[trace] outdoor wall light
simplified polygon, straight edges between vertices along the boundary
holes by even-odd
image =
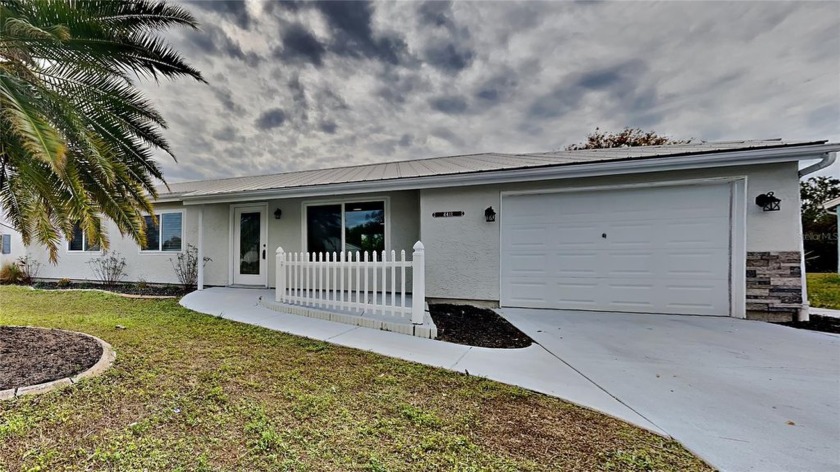
[[[274,212],[274,216],[277,220],[281,219],[282,214],[282,210],[279,208],[277,208]]]
[[[493,208],[492,206],[488,207],[485,211],[485,218],[486,222],[495,222],[496,218],[496,213]]]
[[[761,194],[756,197],[755,204],[763,208],[763,211],[780,211],[780,204],[781,200],[779,198],[775,197],[773,192],[768,192],[765,194]]]

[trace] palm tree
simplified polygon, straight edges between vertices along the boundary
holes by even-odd
[[[153,213],[152,202],[156,197],[155,182],[163,180],[161,169],[153,158],[155,148],[173,154],[161,131],[167,126],[162,116],[133,84],[133,79],[188,76],[204,83],[201,73],[190,66],[156,34],[172,26],[198,27],[193,15],[181,7],[143,0],[0,0],[0,208],[29,244],[33,239],[49,248],[51,261],[57,261],[57,247],[62,236],[71,239],[74,224],[79,224],[89,241],[108,247],[107,233],[103,231],[103,218],[114,221],[122,235],[128,235],[142,245],[146,239],[143,212]]]

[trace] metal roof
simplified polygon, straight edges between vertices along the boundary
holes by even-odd
[[[263,175],[175,183],[169,184],[169,191],[163,185],[158,188],[161,199],[198,197],[257,191],[261,191],[362,182],[372,182],[402,179],[544,167],[569,166],[626,160],[662,158],[719,152],[814,145],[824,144],[826,141],[810,141],[788,142],[777,140],[758,140],[754,141],[700,142],[654,146],[558,151],[522,154],[490,153],[451,156],[381,163]]]

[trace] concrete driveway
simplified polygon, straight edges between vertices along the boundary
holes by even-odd
[[[504,308],[502,314],[551,353],[623,403],[721,470],[744,471],[840,471],[840,336],[794,329],[766,323],[714,317],[623,314]]]

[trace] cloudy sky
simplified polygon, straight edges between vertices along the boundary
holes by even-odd
[[[208,80],[209,86],[185,80],[142,85],[170,123],[167,133],[179,162],[160,155],[169,182],[235,176],[488,151],[529,152],[555,150],[580,141],[597,126],[610,131],[628,126],[652,129],[673,137],[712,140],[775,138],[840,140],[840,2],[718,2],[606,3],[516,2],[279,3],[268,0],[228,1],[186,1],[201,24],[201,31],[176,30],[166,37]]]

